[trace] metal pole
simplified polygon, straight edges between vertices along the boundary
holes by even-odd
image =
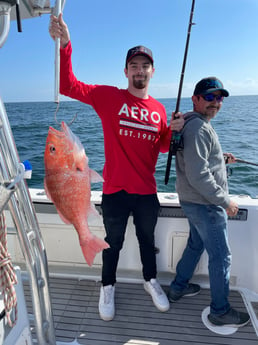
[[[60,40],[61,39],[57,38],[55,40],[55,75],[54,100],[57,103],[59,103],[59,94],[60,76],[59,72],[60,70]],[[54,11],[54,15],[58,17],[61,12],[61,4],[62,0],[56,0]]]
[[[48,277],[48,268],[46,252],[43,240],[37,219],[35,210],[32,203],[26,182],[23,179],[17,183],[15,190],[8,203],[8,207],[12,216],[13,221],[16,227],[17,233],[22,252],[24,256],[29,277],[32,294],[32,300],[35,319],[35,327],[39,345],[56,345],[54,322],[52,313]],[[5,108],[0,97],[0,181],[11,181],[17,174],[20,161],[15,143]]]

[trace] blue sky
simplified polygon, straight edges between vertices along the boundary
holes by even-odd
[[[155,98],[168,98],[177,97],[192,0],[133,0],[129,1],[119,0],[66,0],[64,11],[64,18],[69,27],[73,48],[73,61],[74,71],[78,79],[91,84],[107,84],[127,88],[127,80],[123,73],[125,56],[128,49],[136,45],[142,44],[152,49],[154,56],[156,70],[148,91]],[[214,75],[220,78],[231,95],[258,95],[258,0],[196,0],[193,21],[197,24],[192,27],[183,87],[182,97],[190,97],[196,82],[206,76]],[[27,101],[54,101],[54,43],[48,34],[49,14],[41,17],[22,21],[23,32],[18,34],[16,23],[12,22],[6,43],[0,50],[0,95],[4,102]],[[64,97],[60,97],[60,101],[68,99]]]

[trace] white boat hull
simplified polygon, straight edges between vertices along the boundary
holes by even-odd
[[[88,267],[82,254],[77,234],[73,226],[64,224],[57,213],[54,206],[47,198],[43,190],[31,189],[30,193],[33,201],[47,254],[50,276],[79,277],[83,279],[91,279],[100,281],[102,260],[100,252],[96,257],[92,267]],[[229,220],[229,240],[232,253],[232,264],[230,284],[232,290],[237,290],[241,293],[247,309],[250,315],[257,335],[258,335],[257,305],[258,301],[258,252],[256,248],[258,241],[257,223],[258,219],[258,200],[245,196],[232,196],[239,206],[240,211],[238,216]],[[168,285],[172,279],[176,269],[176,265],[182,254],[188,237],[188,221],[183,215],[178,201],[177,194],[158,193],[161,206],[160,214],[156,228],[155,239],[156,237],[158,277],[161,283]],[[117,275],[118,281],[137,282],[142,281],[142,268],[140,259],[138,243],[135,234],[132,217],[129,217],[124,246],[120,256]],[[10,214],[6,212],[8,228],[8,247],[14,263],[25,268],[25,262],[19,244],[17,235]],[[193,279],[203,287],[209,287],[208,264],[207,253],[203,253],[195,272]],[[104,238],[105,232],[102,217],[89,218],[90,230],[99,237]],[[100,211],[101,192],[92,192],[92,200]]]
[[[59,272],[72,271],[78,274],[99,274],[102,264],[101,253],[97,254],[92,269],[88,267],[82,254],[79,244],[77,234],[73,226],[64,224],[56,212],[54,206],[49,201],[42,190],[32,189],[30,191],[36,210],[38,220],[47,252],[49,268]],[[234,196],[234,200],[238,202],[241,214],[238,219],[229,219],[229,241],[232,252],[231,287],[246,288],[258,294],[258,252],[256,248],[258,241],[257,223],[258,219],[258,199],[252,199],[248,196]],[[159,251],[157,255],[157,264],[159,273],[162,279],[171,279],[186,243],[188,236],[188,223],[186,218],[182,216],[181,209],[176,194],[159,193],[159,198],[161,205],[161,210],[156,229],[156,246]],[[135,278],[141,278],[141,265],[138,244],[135,234],[132,217],[130,217],[128,224],[124,246],[121,252],[118,268],[122,275],[122,279],[135,274]],[[19,249],[19,245],[16,233],[11,217],[7,217],[9,240],[9,249],[12,253],[13,260],[17,263],[24,263],[23,255]],[[90,229],[93,233],[102,238],[106,237],[102,217],[89,218]],[[194,274],[208,284],[208,265],[206,252],[204,253]],[[92,192],[92,200],[98,208],[101,201],[101,192]]]

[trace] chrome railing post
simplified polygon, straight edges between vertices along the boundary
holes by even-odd
[[[38,344],[43,345],[56,345],[54,326],[52,312],[49,289],[48,265],[45,247],[43,241],[33,205],[30,197],[29,190],[25,181],[22,178],[15,186],[13,193],[8,202],[8,206],[14,222],[23,255],[25,259],[27,269],[29,276],[30,285],[32,293],[32,298],[36,332],[38,340]],[[1,165],[0,172],[0,182],[3,184],[14,179],[18,172],[20,164],[19,158],[14,140],[4,105],[0,97],[0,161]]]

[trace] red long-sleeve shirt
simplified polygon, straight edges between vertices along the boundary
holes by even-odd
[[[155,167],[159,152],[167,152],[169,147],[171,132],[167,125],[166,111],[162,104],[150,96],[146,99],[142,99],[134,96],[124,89],[119,89],[116,87],[101,85],[89,85],[79,81],[77,79],[73,73],[71,60],[72,48],[70,41],[66,48],[60,50],[60,93],[85,103],[91,105],[99,116],[102,122],[104,136],[105,158],[105,163],[103,173],[104,182],[103,187],[103,193],[110,194],[122,190],[132,193],[141,194],[152,194],[157,192],[155,177],[154,179]]]

